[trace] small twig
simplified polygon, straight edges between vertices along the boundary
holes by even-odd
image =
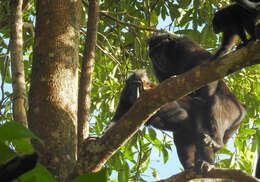
[[[31,22],[23,22],[23,27],[24,29],[28,29],[32,37],[33,39],[35,35],[34,30],[33,23]]]
[[[9,45],[8,48],[7,53],[4,59],[4,65],[5,65],[4,69],[4,73],[3,73],[1,86],[2,98],[0,102],[0,105],[2,105],[4,100],[4,94],[5,96],[4,91],[4,84],[6,77],[7,71],[9,60]]]
[[[112,55],[112,53],[107,50],[103,47],[99,45],[96,43],[96,47],[106,55],[111,58],[111,60],[120,65],[122,64]],[[98,33],[104,37],[104,39],[106,39],[111,49],[113,49],[111,44],[109,42],[107,38],[102,34],[98,32]],[[86,35],[86,32],[82,30],[81,29],[81,33],[82,33]]]
[[[89,3],[85,0],[82,0],[82,2],[87,9],[89,7]]]
[[[151,7],[150,12],[152,12],[153,11],[160,0],[156,0],[156,1]]]
[[[164,131],[161,130],[161,132],[170,138],[173,139],[173,137],[169,135],[169,134]]]
[[[140,150],[138,150],[138,160],[136,170],[136,177],[135,181],[138,182],[139,174],[140,167],[142,160],[142,145],[140,141],[140,138],[138,144],[139,142],[139,146]]]
[[[116,15],[124,15],[128,16],[128,17],[133,19],[139,22],[142,22],[140,19],[127,13],[126,11],[118,12],[104,11],[100,11],[99,13],[111,14]]]
[[[127,11],[118,12],[104,11],[99,11],[99,13],[111,14],[118,15],[125,15],[123,14],[128,15]]]
[[[164,30],[159,30],[155,28],[148,27],[147,29],[147,27],[143,27],[135,24],[129,23],[119,20],[115,18],[114,17],[102,12],[100,12],[100,15],[105,16],[111,19],[120,24],[127,25],[125,26],[131,27],[138,28],[136,29],[143,30],[157,32],[167,32],[168,34],[168,31]]]
[[[111,49],[112,51],[113,49],[113,48],[106,36],[99,32],[96,33],[100,35],[106,40],[106,41]],[[114,51],[113,50],[113,52],[114,52]]]
[[[1,54],[0,57],[0,58],[4,58],[4,60],[7,55],[8,57],[8,53],[3,53],[5,54]]]
[[[106,55],[111,58],[111,60],[120,65],[122,64],[111,54],[113,53],[111,53],[106,50],[104,50],[106,49],[102,47],[97,44],[96,43],[97,48],[98,48]]]
[[[33,3],[30,3],[30,0],[24,0],[23,2],[22,9],[23,13],[24,12],[30,9],[33,5]]]
[[[139,45],[140,49],[141,50],[142,46],[142,44],[138,36],[136,36],[136,39]],[[140,51],[139,50],[139,55],[141,58],[142,59],[143,59],[141,51]]]

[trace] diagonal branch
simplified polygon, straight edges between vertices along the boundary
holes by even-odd
[[[212,179],[226,179],[223,181],[227,181],[240,182],[240,181],[247,182],[260,182],[260,180],[240,170],[215,168],[214,166],[205,166],[209,168],[207,169],[205,169],[202,174],[198,174],[192,170],[185,170],[185,171],[178,174],[174,175],[167,179],[158,181],[159,182],[183,182],[192,181],[196,179],[198,180],[199,179],[206,178],[209,179],[205,181],[209,181],[211,182],[216,181]]]
[[[260,42],[250,42],[247,47],[241,49],[215,61],[208,61],[194,68],[190,71],[178,76],[171,77],[160,84],[155,88],[143,94],[130,110],[115,124],[106,131],[101,137],[95,138],[89,138],[84,141],[82,150],[79,156],[78,162],[71,177],[75,177],[88,172],[92,172],[100,170],[103,165],[123,144],[127,142],[155,111],[168,102],[176,100],[184,96],[213,81],[221,79],[229,74],[248,66],[254,65],[260,63]]]

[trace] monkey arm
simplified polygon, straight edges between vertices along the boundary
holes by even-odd
[[[188,114],[186,110],[180,106],[178,102],[174,101],[175,102],[171,102],[161,107],[160,110],[155,113],[146,123],[146,125],[151,125],[156,128],[169,131],[173,131],[178,127],[180,123],[185,122],[185,121],[188,117]]]

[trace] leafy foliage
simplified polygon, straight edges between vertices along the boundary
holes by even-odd
[[[168,30],[180,35],[189,36],[207,50],[214,52],[219,46],[219,37],[214,34],[211,25],[211,20],[216,8],[230,4],[225,0],[167,0],[163,1],[153,0],[141,0],[137,1],[127,0],[102,0],[100,4],[100,18],[96,51],[96,58],[93,76],[91,114],[92,112],[90,132],[92,136],[100,136],[113,116],[121,92],[128,74],[135,69],[146,69],[151,80],[155,81],[152,71],[152,67],[147,54],[146,38],[157,28]],[[260,107],[260,66],[254,66],[228,76],[225,80],[235,94],[247,107],[247,116],[233,141],[218,153],[217,162],[222,167],[239,168],[251,173],[253,164],[254,153],[259,145]],[[159,172],[155,170],[156,166],[151,166],[151,154],[156,149],[163,157],[163,162],[166,163],[172,154],[171,147],[173,143],[170,136],[152,128],[143,128],[126,143],[109,161],[106,166],[110,181],[143,181],[155,179],[151,176],[158,178]],[[0,70],[2,82],[0,104],[0,151],[0,162],[4,162],[13,157],[18,153],[27,153],[33,150],[26,138],[38,138],[28,130],[12,122],[12,112],[11,108],[12,90],[10,85],[12,81],[10,71],[9,49],[10,29],[6,20],[10,15],[8,0],[2,0],[0,4]],[[27,88],[29,87],[31,70],[33,39],[31,30],[24,28],[24,60]],[[53,181],[44,171],[43,166],[37,165],[37,168],[20,178],[24,181],[34,179],[38,181]],[[81,40],[80,44],[81,58],[83,53],[87,20],[88,2],[83,0],[82,11]],[[29,7],[24,8],[23,21],[35,25],[35,1],[29,0]],[[149,168],[154,168],[152,173],[147,172]]]

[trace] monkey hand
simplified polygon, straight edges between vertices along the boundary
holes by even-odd
[[[215,165],[212,163],[210,163],[206,161],[202,160],[199,160],[195,162],[194,171],[198,174],[209,173],[207,172],[211,171],[211,169],[215,168]]]
[[[214,148],[214,151],[216,151],[222,148],[222,145],[219,144],[215,141],[214,140],[210,135],[203,133],[202,136],[202,144],[206,145],[212,148]]]

